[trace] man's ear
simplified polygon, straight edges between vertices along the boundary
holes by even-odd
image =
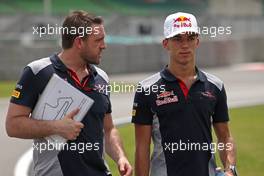
[[[83,44],[83,40],[82,37],[79,36],[75,38],[73,42],[73,46],[78,49],[81,49]]]
[[[163,47],[163,48],[168,49],[168,39],[163,39],[162,43]]]

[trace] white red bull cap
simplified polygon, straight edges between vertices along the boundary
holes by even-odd
[[[188,32],[193,32],[198,34],[199,33],[198,30],[197,21],[194,15],[188,13],[178,12],[167,16],[167,17],[164,23],[164,37],[166,38],[170,38],[178,34],[180,34]]]

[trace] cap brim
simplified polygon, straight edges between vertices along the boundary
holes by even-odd
[[[164,38],[170,38],[175,36],[179,34],[192,33],[200,34],[199,33],[197,29],[184,29],[176,31],[173,32],[169,35]]]

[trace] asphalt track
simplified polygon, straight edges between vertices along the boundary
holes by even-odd
[[[228,100],[228,104],[230,108],[234,107],[238,107],[251,105],[264,104],[264,64],[249,64],[245,65],[238,65],[226,68],[221,68],[205,70],[217,76],[224,81],[227,92]],[[14,175],[14,169],[16,165],[18,160],[31,146],[31,140],[25,140],[10,138],[6,135],[5,128],[5,116],[8,104],[8,99],[0,99],[0,113],[1,117],[0,124],[0,138],[1,142],[0,155],[0,175],[9,176]],[[129,117],[131,112],[132,105],[133,99],[133,91],[130,92],[112,93],[111,98],[112,103],[113,111],[112,115],[115,120],[124,117]],[[144,73],[140,74],[134,74],[114,76],[110,76],[111,82],[115,81],[119,83],[135,83],[147,77],[154,73]]]

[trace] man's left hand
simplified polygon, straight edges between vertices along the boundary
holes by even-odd
[[[121,176],[132,176],[132,167],[128,161],[127,158],[123,157],[119,159],[117,165],[118,163],[118,169]]]

